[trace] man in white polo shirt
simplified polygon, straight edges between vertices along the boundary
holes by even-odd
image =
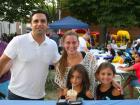
[[[37,11],[32,14],[31,19],[31,24],[32,32],[27,34],[16,36],[8,45],[0,59],[0,75],[5,71],[2,71],[8,61],[12,60],[13,64],[11,68],[11,78],[10,83],[8,88],[9,90],[8,99],[15,100],[23,100],[38,99],[36,100],[44,99],[45,93],[45,83],[47,78],[49,65],[55,63],[59,60],[60,57],[56,43],[45,35],[48,27],[48,17],[46,13],[42,11]]]

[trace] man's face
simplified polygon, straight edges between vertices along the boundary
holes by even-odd
[[[33,33],[37,35],[42,35],[46,34],[47,27],[48,29],[47,19],[45,15],[41,13],[38,13],[32,16],[31,25]]]

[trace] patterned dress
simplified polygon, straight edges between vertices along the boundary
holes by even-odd
[[[91,86],[90,84],[90,90],[91,90],[93,95],[95,96],[95,88],[97,85],[97,83],[95,79],[95,73],[97,69],[97,63],[96,59],[91,52],[87,52],[82,62],[80,63],[85,67],[87,71],[89,76]],[[67,87],[66,86],[67,76],[71,67],[67,67],[66,69],[67,69],[64,75],[64,77],[62,80],[61,77],[60,72],[58,66],[60,64],[56,65],[56,67],[55,80],[54,80],[57,85],[61,88]]]

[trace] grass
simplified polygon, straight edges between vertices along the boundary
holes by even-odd
[[[50,100],[56,100],[57,98],[57,87],[55,83],[54,82],[55,72],[54,74],[55,71],[54,70],[50,70],[46,84],[46,94],[45,99]]]
[[[55,83],[54,84],[54,79],[55,73],[54,75],[55,71],[54,70],[50,70],[46,84],[46,95],[45,99],[50,100],[57,100],[58,98],[57,91],[57,87]],[[126,99],[130,99],[129,92],[129,90],[127,86],[124,91],[124,98]],[[134,99],[137,99],[139,95],[137,90],[135,88],[134,93]],[[125,81],[124,79],[122,82],[122,85]]]
[[[130,92],[128,86],[124,89],[124,98],[127,99],[131,99],[129,93],[130,95]],[[137,89],[135,87],[134,90],[134,98],[132,99],[137,99],[138,98],[140,94],[139,94]],[[126,80],[124,80],[123,79],[122,84],[124,84]]]

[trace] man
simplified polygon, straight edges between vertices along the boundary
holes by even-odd
[[[60,57],[56,43],[45,35],[48,27],[47,18],[48,18],[47,14],[41,11],[37,11],[32,14],[31,19],[31,24],[32,32],[23,35],[17,36],[10,42],[4,52],[4,53],[0,59],[0,74],[4,72],[3,69],[7,62],[11,60],[12,60],[11,74],[11,78],[10,83],[8,88],[9,90],[8,99],[15,100],[27,100],[32,99],[43,100],[45,95],[45,84],[48,73],[48,69],[49,65],[58,61]]]

